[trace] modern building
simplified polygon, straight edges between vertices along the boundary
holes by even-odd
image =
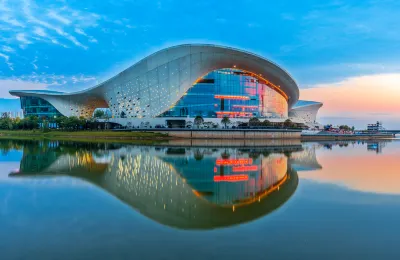
[[[21,110],[17,111],[14,111],[0,112],[1,117],[4,118],[13,118],[11,119],[20,118],[20,119],[24,118],[23,111]]]
[[[385,128],[383,126],[382,122],[379,122],[379,121],[375,124],[368,124],[367,129],[368,132],[381,132],[385,130]]]
[[[273,121],[283,121],[290,117],[293,121],[306,122],[314,122],[318,110],[323,104],[312,102],[319,105],[296,105],[299,100],[299,89],[293,78],[283,69],[269,60],[248,52],[232,48],[212,45],[188,44],[172,47],[159,51],[147,57],[110,79],[94,87],[82,91],[71,93],[64,93],[49,91],[9,91],[13,95],[21,97],[21,105],[25,115],[33,114],[45,117],[52,117],[61,115],[91,117],[96,108],[110,108],[112,115],[112,121],[125,125],[154,124],[164,124],[185,126],[186,121],[192,121],[197,116],[201,116],[206,120],[220,122],[223,117],[228,116],[234,121],[245,121],[253,117],[263,118]]]
[[[319,127],[323,128],[321,127],[323,126],[318,124],[317,119],[317,114],[319,110],[323,105],[323,103],[314,101],[311,101],[299,100],[291,109],[289,113],[289,117],[293,120],[297,122],[303,123],[310,126],[315,126],[319,125]]]
[[[40,118],[50,118],[57,117],[62,115],[52,104],[45,99],[42,98],[38,96],[21,96],[20,100],[21,102],[21,107],[23,110],[24,117],[34,116],[38,116]],[[34,92],[45,94],[59,94],[63,92],[42,90],[37,90]]]

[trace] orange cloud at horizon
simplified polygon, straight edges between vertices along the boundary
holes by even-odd
[[[349,113],[362,116],[366,114],[379,113],[400,117],[400,74],[379,74],[366,76],[353,77],[337,83],[327,84],[319,84],[312,88],[301,90],[301,99],[306,100],[313,100],[323,102],[324,106],[320,112],[324,115],[337,115],[342,116]]]

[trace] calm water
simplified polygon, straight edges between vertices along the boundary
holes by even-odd
[[[196,147],[83,144],[68,142],[46,142],[0,141],[0,259],[221,259],[400,259],[400,139],[372,142],[270,143],[261,148],[214,148],[211,143],[196,144]]]

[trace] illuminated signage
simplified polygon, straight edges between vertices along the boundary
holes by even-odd
[[[258,171],[258,166],[254,165],[252,166],[241,166],[233,167],[232,170],[234,172],[245,172],[254,171]]]
[[[223,99],[238,100],[250,100],[250,97],[246,96],[242,96],[226,95],[215,95],[214,97],[217,99]]]
[[[241,175],[236,175],[218,176],[214,176],[214,182],[234,182],[247,181],[248,179],[248,175],[244,174],[239,174]]]
[[[234,108],[242,108],[257,109],[258,107],[259,106],[244,105],[233,105]]]
[[[218,159],[216,160],[216,164],[217,166],[226,165],[248,165],[253,163],[253,159],[249,158],[241,158],[237,159]]]

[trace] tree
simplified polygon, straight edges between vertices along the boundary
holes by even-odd
[[[12,130],[13,128],[13,120],[10,118],[6,117],[2,117],[0,120],[0,129],[8,130]]]
[[[249,153],[249,157],[253,159],[254,160],[258,159],[260,157],[261,153],[257,151],[250,151]]]
[[[80,116],[79,119],[78,123],[78,127],[81,129],[85,129],[87,122],[87,120],[82,116]]]
[[[107,122],[108,122],[110,118],[110,114],[106,112],[104,116],[104,117],[106,121]]]
[[[260,122],[260,120],[258,118],[254,117],[250,119],[249,122],[249,126],[258,126]]]
[[[231,122],[229,118],[230,117],[224,116],[221,121],[222,125],[223,123],[226,129],[227,128],[227,124],[230,124]]]
[[[97,120],[94,118],[88,118],[90,119],[86,120],[86,125],[85,123],[86,128],[92,129],[90,130],[96,129],[97,125]]]
[[[198,129],[199,127],[204,121],[203,117],[198,115],[199,116],[196,116],[194,120],[194,124],[197,126]]]
[[[267,127],[271,125],[271,122],[268,120],[264,120],[262,123],[262,125]]]
[[[7,112],[3,112],[1,116],[2,119],[9,118],[9,114]]]
[[[292,152],[290,151],[284,151],[284,155],[288,158],[290,159],[292,156]]]
[[[229,152],[227,151],[229,150],[225,150],[221,153],[221,157],[224,159],[228,159],[230,156]]]
[[[94,116],[96,118],[103,118],[105,116],[105,112],[103,110],[99,110],[99,109],[95,111]]]
[[[34,116],[27,116],[29,117],[25,117],[20,123],[20,127],[23,129],[30,129],[28,130],[36,129],[38,128],[38,124],[39,122],[38,117]]]
[[[193,122],[191,121],[187,121],[186,124],[186,128],[192,128],[193,126]]]
[[[77,130],[82,126],[83,120],[75,116],[70,116],[72,117],[68,117],[66,121],[66,127],[69,129],[73,130]]]
[[[45,120],[42,120],[42,131],[45,132],[50,132],[49,125],[49,121]]]
[[[55,121],[59,128],[64,129],[68,128],[67,127],[67,123],[68,117],[64,116],[60,116],[56,118]]]
[[[290,119],[286,119],[288,120],[285,120],[283,124],[285,126],[283,127],[289,128],[293,127],[293,123]]]
[[[196,161],[200,161],[204,158],[204,154],[199,150],[201,149],[197,149],[196,151],[195,149],[194,156],[194,157]]]
[[[338,127],[340,128],[339,129],[346,131],[350,131],[352,129],[347,125],[342,125]]]

